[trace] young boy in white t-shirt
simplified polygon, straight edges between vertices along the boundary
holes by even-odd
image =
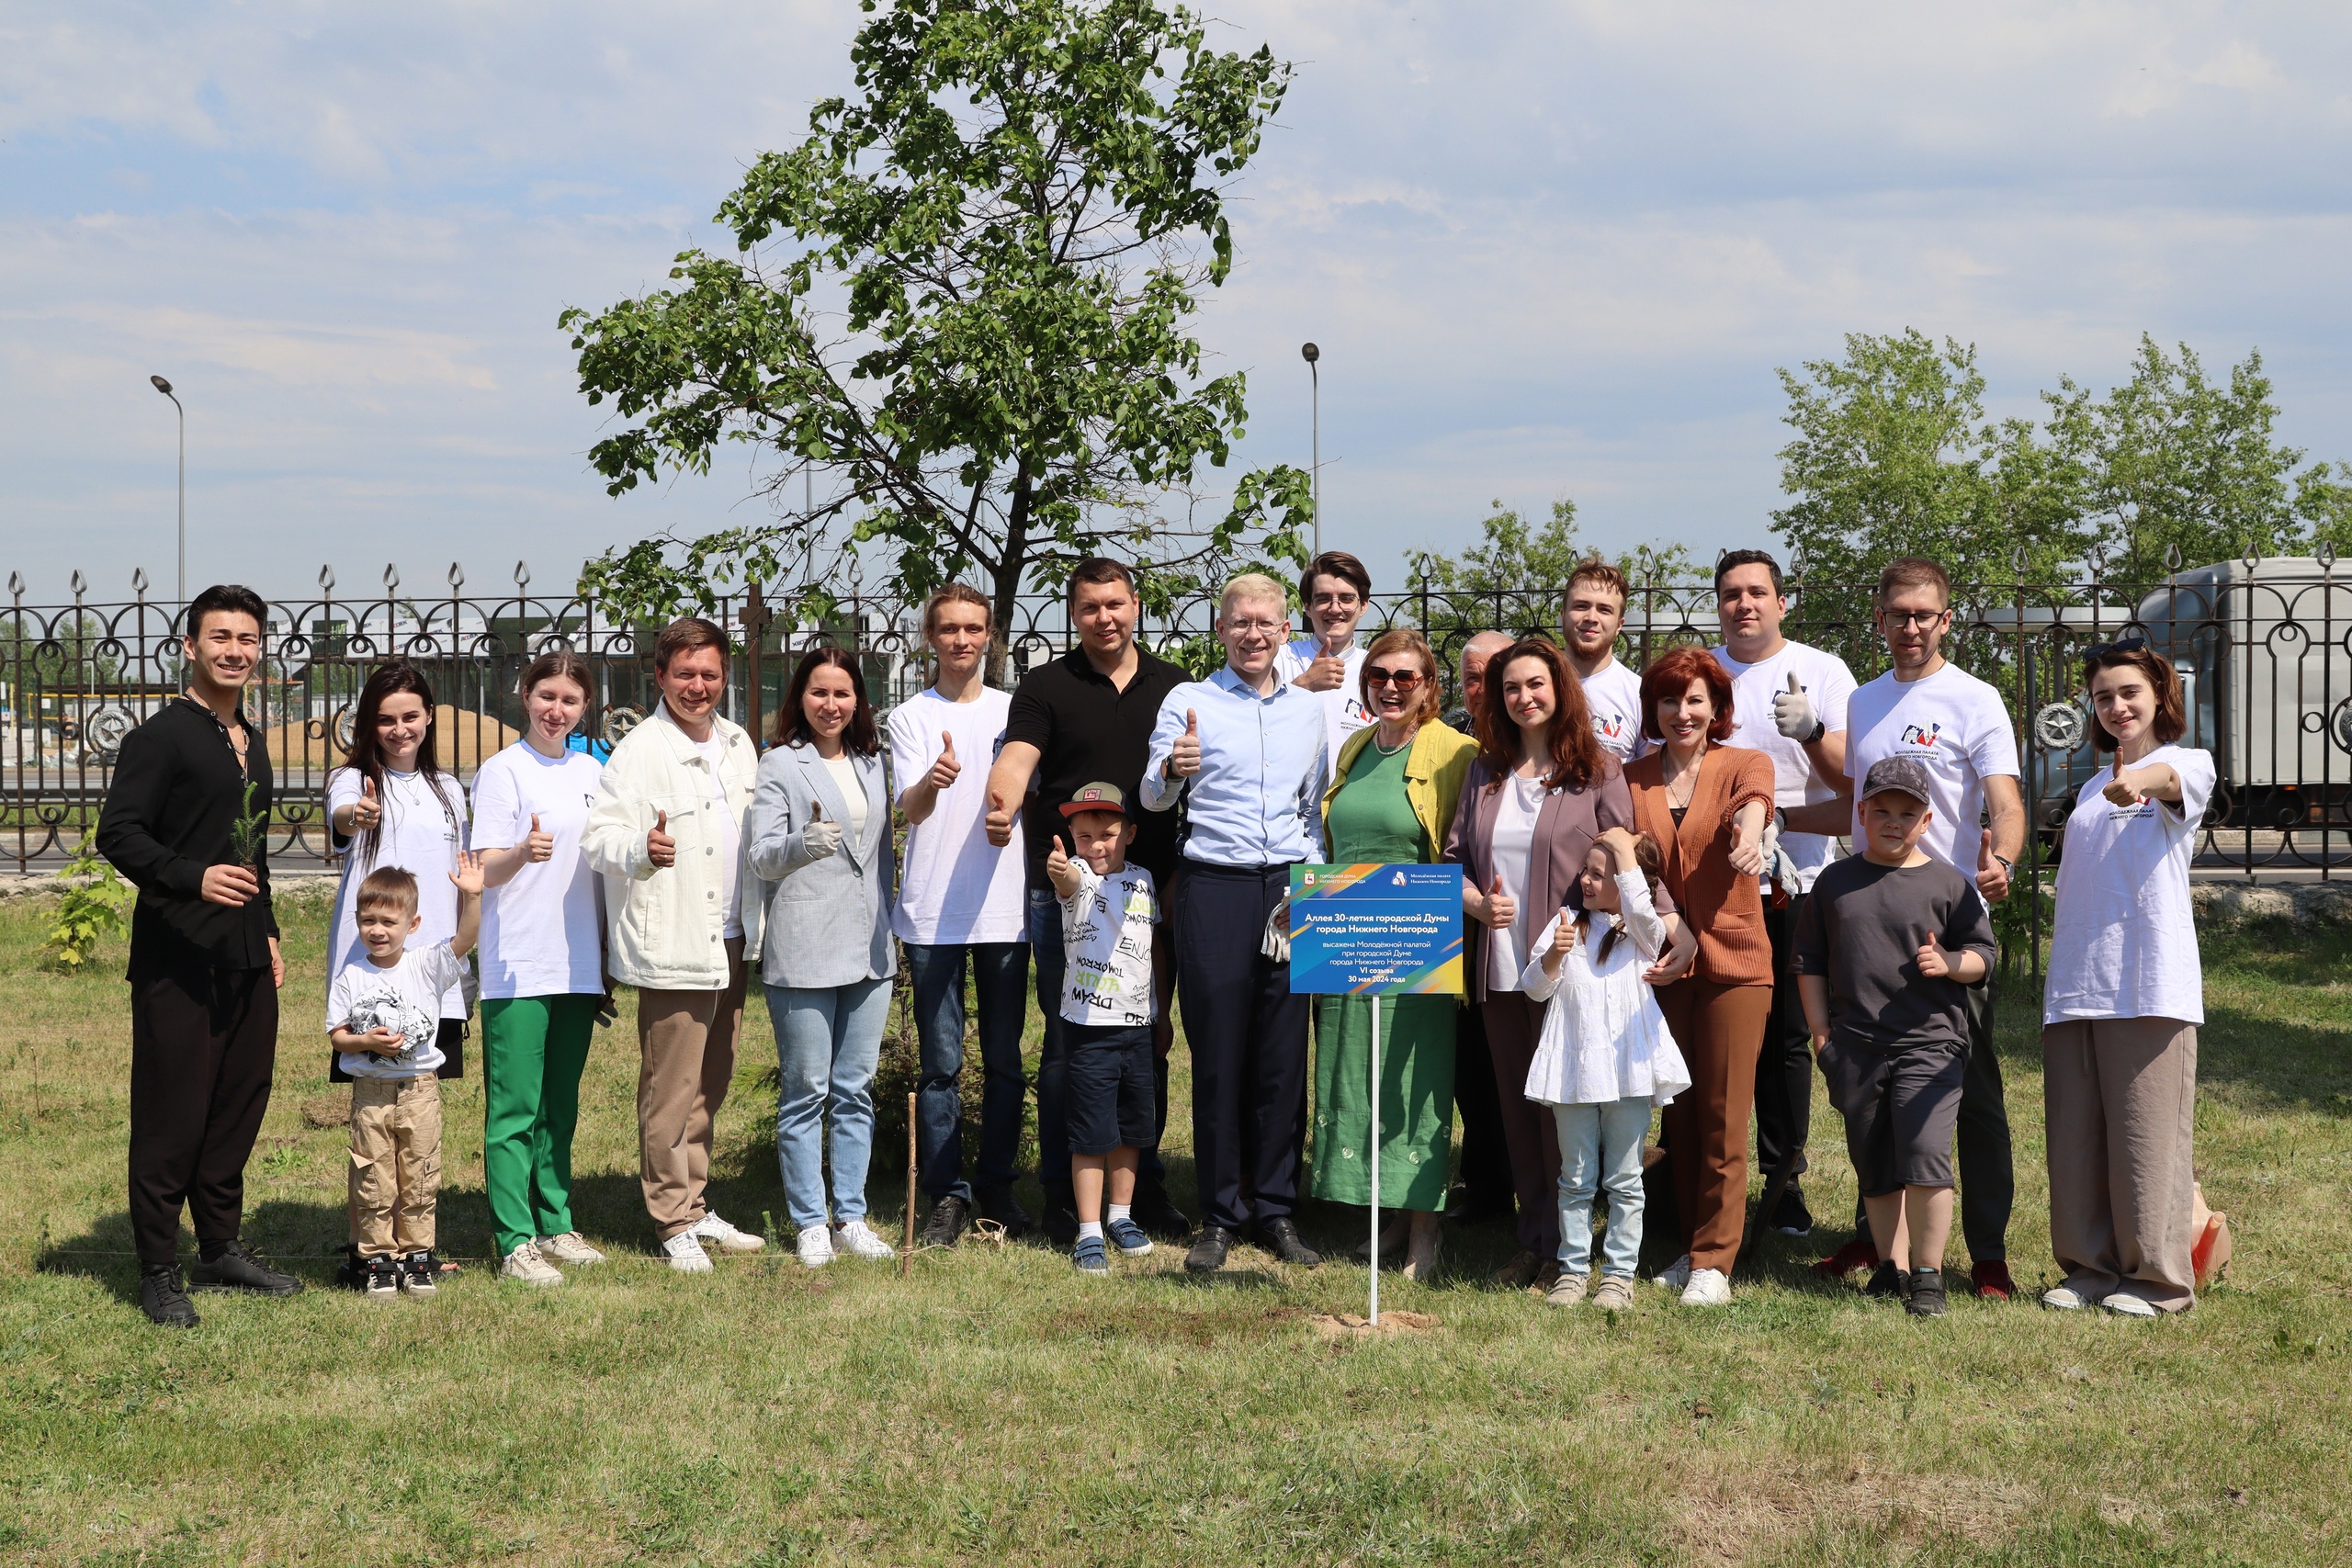
[[[1110,1274],[1106,1240],[1130,1258],[1149,1253],[1153,1245],[1130,1215],[1140,1151],[1156,1144],[1152,929],[1160,917],[1150,872],[1125,863],[1136,830],[1119,787],[1098,782],[1084,786],[1062,808],[1076,859],[1065,852],[1062,835],[1057,835],[1045,868],[1061,904],[1067,976],[1059,1005],[1067,1047],[1067,1110],[1074,1197],[1080,1228],[1072,1254],[1077,1269],[1092,1275]],[[1102,1211],[1107,1183],[1108,1224]]]
[[[348,1201],[355,1272],[351,1283],[372,1299],[433,1294],[442,1267],[434,1253],[442,1114],[435,1072],[444,1058],[437,1043],[440,998],[458,981],[478,933],[484,872],[480,855],[460,850],[458,869],[448,874],[459,895],[456,932],[450,941],[412,950],[407,941],[421,926],[416,877],[398,866],[380,866],[366,874],[355,897],[355,920],[364,953],[335,973],[328,994],[329,1038],[352,1082]]]

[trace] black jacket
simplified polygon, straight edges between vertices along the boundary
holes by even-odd
[[[279,934],[272,906],[266,852],[256,859],[259,895],[240,908],[205,902],[200,896],[203,874],[212,865],[236,863],[231,840],[248,781],[254,784],[251,809],[266,817],[273,803],[272,774],[261,734],[240,715],[247,739],[246,767],[241,772],[226,728],[209,709],[184,695],[174,699],[124,739],[97,827],[96,848],[140,891],[131,923],[129,977],[134,980],[196,968],[250,970],[269,965],[268,940]]]

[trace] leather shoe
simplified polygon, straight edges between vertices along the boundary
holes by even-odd
[[[1217,1224],[1210,1224],[1203,1226],[1185,1258],[1185,1268],[1192,1272],[1214,1272],[1225,1267],[1230,1247],[1235,1238],[1232,1232]]]
[[[1254,1239],[1258,1245],[1285,1264],[1309,1269],[1320,1267],[1321,1256],[1305,1243],[1292,1217],[1282,1216],[1261,1223],[1255,1229]]]
[[[175,1263],[142,1268],[140,1285],[140,1305],[153,1324],[164,1326],[194,1328],[200,1320],[184,1289],[180,1269]]]
[[[926,1247],[953,1248],[967,1227],[969,1207],[966,1201],[951,1194],[935,1200],[920,1238],[921,1245]]]
[[[2007,1302],[2015,1298],[2017,1288],[2004,1259],[1977,1260],[1972,1264],[1972,1283],[1980,1299],[1996,1302]]]
[[[1034,1228],[1034,1222],[1015,1198],[1010,1187],[992,1187],[980,1190],[978,1194],[979,1217],[1000,1225],[1008,1240],[1018,1239]]]
[[[1543,1272],[1545,1261],[1532,1250],[1521,1248],[1507,1262],[1490,1276],[1490,1283],[1497,1288],[1512,1291],[1524,1290],[1534,1284]]]
[[[1137,1190],[1130,1216],[1149,1235],[1168,1241],[1182,1241],[1190,1237],[1193,1229],[1193,1222],[1169,1199],[1164,1189]]]
[[[216,1257],[207,1259],[200,1256],[187,1274],[190,1290],[213,1292],[242,1291],[275,1296],[288,1296],[300,1292],[302,1282],[293,1275],[271,1269],[261,1261],[243,1240],[231,1240]]]

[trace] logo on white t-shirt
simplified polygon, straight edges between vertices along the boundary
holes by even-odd
[[[1923,728],[1917,724],[1906,725],[1902,732],[1901,740],[1904,744],[1932,750],[1936,745],[1942,727],[1939,722]]]

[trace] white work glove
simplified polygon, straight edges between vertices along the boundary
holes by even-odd
[[[812,800],[810,817],[802,832],[802,841],[805,852],[812,859],[822,859],[837,853],[842,844],[842,833],[840,824],[821,818],[821,805]]]
[[[1802,742],[1811,737],[1819,720],[1807,694],[1801,689],[1798,677],[1791,672],[1786,691],[1775,693],[1772,705],[1772,712],[1775,728],[1781,736]]]

